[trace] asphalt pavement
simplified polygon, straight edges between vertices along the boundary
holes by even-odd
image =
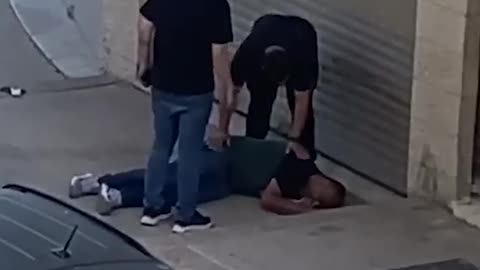
[[[48,63],[39,51],[33,44],[26,33],[11,9],[8,0],[0,0],[0,87],[7,85],[14,85],[22,87],[30,87],[40,81],[46,81],[59,80],[64,79],[62,75],[58,73],[54,67]]]

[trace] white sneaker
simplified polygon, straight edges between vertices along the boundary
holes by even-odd
[[[183,221],[176,221],[172,229],[173,233],[180,233],[178,234],[185,233],[191,231],[206,230],[210,229],[214,227],[214,225],[210,218],[201,214],[197,211],[196,211],[194,215],[191,219],[191,220],[187,222]]]
[[[69,197],[73,199],[74,199],[87,195],[88,191],[84,189],[84,187],[83,182],[89,180],[93,180],[94,176],[93,174],[89,173],[86,174],[72,177],[72,178],[69,185]]]
[[[171,207],[166,207],[163,209],[156,209],[148,207],[144,209],[142,218],[141,219],[141,224],[145,226],[156,226],[162,221],[168,220],[173,215]]]
[[[107,185],[103,184],[101,186],[101,190],[97,198],[96,207],[96,211],[101,215],[106,216],[111,215],[111,214],[116,206],[117,207],[118,203],[112,200],[110,196],[110,189]]]

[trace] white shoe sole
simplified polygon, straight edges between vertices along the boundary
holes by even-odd
[[[141,218],[140,223],[144,226],[148,226],[150,227],[157,226],[160,222],[165,221],[169,219],[173,216],[173,212],[169,214],[161,215],[154,218],[148,216],[144,216]]]
[[[172,229],[172,232],[175,233],[181,234],[186,233],[190,231],[195,231],[206,230],[210,229],[214,227],[214,224],[212,223],[208,223],[210,224],[202,225],[198,225],[186,226],[186,227],[175,224]]]

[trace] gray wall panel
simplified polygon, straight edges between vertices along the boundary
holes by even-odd
[[[416,0],[341,0],[337,1],[317,0],[231,0],[237,44],[246,37],[254,20],[265,13],[280,13],[300,15],[312,21],[317,29],[320,41],[321,79],[314,98],[317,126],[317,149],[326,155],[400,192],[406,192],[406,181],[409,135],[410,105],[416,18]],[[284,132],[288,127],[289,115],[284,96],[281,91],[272,120],[272,125]]]

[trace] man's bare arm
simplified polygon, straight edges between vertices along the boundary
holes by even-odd
[[[155,38],[155,27],[154,29],[151,38],[149,50],[149,60],[148,67],[151,68],[153,67],[154,63],[154,58]]]
[[[303,132],[308,115],[308,111],[310,106],[311,98],[311,90],[306,91],[296,91],[295,96],[295,111],[293,117],[293,119],[289,133],[289,138],[299,138]]]
[[[238,104],[238,96],[242,89],[245,83],[245,72],[246,74],[249,67],[249,62],[252,54],[250,46],[251,43],[247,42],[248,38],[242,43],[234,55],[230,65],[229,73],[230,77],[229,79],[232,81],[232,87],[231,95],[228,100],[227,107],[225,111],[226,115],[225,120],[225,124],[229,127],[231,116],[237,108]]]
[[[279,187],[277,182],[274,178],[262,194],[261,201],[261,205],[264,210],[270,212],[280,215],[294,215],[306,213],[312,210],[314,208],[309,203],[301,201],[299,202],[295,202],[289,199],[283,198]]]
[[[229,44],[215,44],[212,46],[214,61],[214,67],[217,78],[218,85],[217,90],[218,90],[217,97],[219,101],[219,121],[218,126],[219,130],[225,134],[228,134],[231,115],[232,113],[232,108],[236,103],[236,96],[233,85],[230,70],[230,58]]]
[[[149,68],[152,61],[151,50],[152,43],[155,30],[154,24],[141,15],[139,17],[138,26],[139,38],[138,42],[137,63],[137,75],[138,77],[142,76],[145,71]]]

